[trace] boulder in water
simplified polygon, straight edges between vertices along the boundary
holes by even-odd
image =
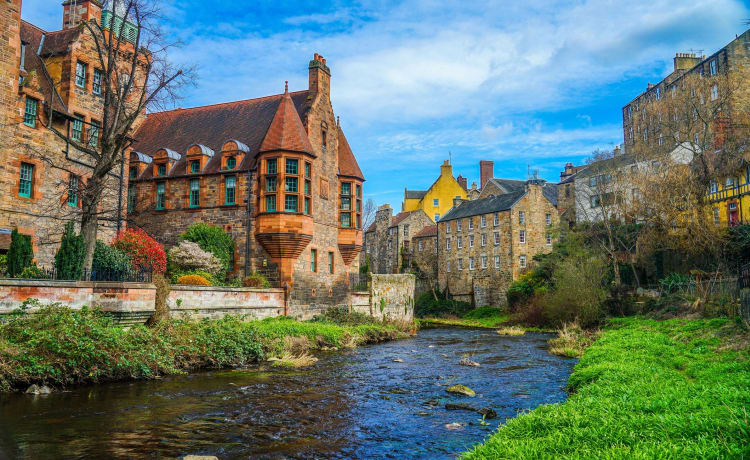
[[[476,411],[486,419],[493,419],[497,417],[497,413],[494,409],[487,407],[488,408],[483,408]]]
[[[445,409],[448,410],[459,410],[476,411],[476,409],[468,404],[466,403],[446,403],[445,405]]]
[[[450,430],[457,430],[462,429],[465,424],[466,423],[462,423],[454,422],[452,423],[446,424],[445,427]]]
[[[469,387],[463,385],[457,384],[458,385],[453,385],[445,389],[448,393],[459,394],[467,396],[473,397],[477,394]]]
[[[463,358],[459,363],[460,365],[474,367],[479,367],[480,365],[479,363],[471,360],[467,358]]]
[[[42,395],[50,394],[53,391],[48,386],[44,385],[40,386],[35,384],[32,384],[26,391],[27,394]]]

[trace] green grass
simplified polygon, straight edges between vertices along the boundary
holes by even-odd
[[[165,320],[152,327],[140,325],[126,329],[115,325],[110,317],[89,308],[77,311],[61,306],[50,306],[34,314],[17,313],[8,316],[5,324],[0,324],[0,391],[23,389],[33,383],[50,385],[58,388],[77,384],[130,379],[144,379],[202,369],[213,369],[249,365],[267,357],[281,355],[293,344],[298,352],[325,347],[352,346],[402,337],[406,334],[395,325],[376,322],[365,324],[335,324],[324,320],[301,322],[282,317],[257,321],[244,321],[240,318],[230,316],[220,320]]]
[[[570,378],[569,385],[573,393],[565,403],[542,406],[526,414],[510,420],[485,442],[464,455],[463,459],[540,458],[619,458],[628,459],[675,458],[741,458],[750,456],[750,357],[747,332],[728,319],[693,320],[676,319],[662,322],[640,318],[614,319],[602,336],[587,349]]]

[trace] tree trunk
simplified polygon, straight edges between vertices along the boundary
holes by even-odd
[[[83,237],[85,253],[83,267],[84,272],[87,279],[90,277],[97,238],[98,228],[98,212],[103,182],[96,169],[87,184],[84,196],[83,209],[81,217],[81,233]]]

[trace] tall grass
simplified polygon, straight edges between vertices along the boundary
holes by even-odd
[[[616,458],[747,458],[750,454],[750,352],[748,348],[748,333],[728,319],[655,321],[639,318],[615,319],[599,340],[589,347],[571,375],[569,383],[572,394],[565,403],[543,406],[509,421],[485,442],[464,455],[463,459]]]

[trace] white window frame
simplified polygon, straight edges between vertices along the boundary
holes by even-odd
[[[526,234],[525,230],[520,230],[519,235],[519,243],[522,244],[526,244]]]
[[[486,255],[482,255],[484,256],[481,256],[481,269],[487,269],[488,267],[488,258]]]
[[[451,238],[446,238],[446,250],[450,250],[451,248]]]
[[[456,221],[457,225],[455,226],[457,226],[456,230],[457,232],[461,232],[462,230],[462,219],[460,219]]]
[[[474,226],[473,221],[473,216],[468,218],[468,230],[473,230]]]
[[[418,242],[418,251],[421,252],[423,251],[424,247],[424,242],[421,238]]]
[[[552,237],[551,233],[547,233],[546,236],[546,244],[547,246],[551,246],[552,244]]]
[[[472,271],[476,268],[475,267],[474,257],[469,257],[469,270]]]
[[[484,215],[482,215],[480,220],[480,224],[482,228],[486,227],[487,225],[486,220],[486,216]]]
[[[715,84],[711,87],[711,100],[713,101],[718,99],[718,86],[719,85]]]
[[[546,224],[547,226],[551,226],[552,224],[552,214],[550,213],[546,213],[545,218]]]
[[[527,260],[526,255],[520,255],[519,262],[520,269],[521,268],[526,268],[527,264]]]
[[[469,235],[469,248],[473,248],[474,246],[474,235]]]
[[[494,226],[498,226],[499,224],[499,213],[494,213],[494,223],[493,221]]]
[[[710,61],[709,66],[710,71],[710,75],[715,75],[717,72],[717,61],[718,60],[714,59]]]
[[[464,259],[461,258],[457,259],[457,269],[460,271],[464,270],[463,269],[463,260]]]
[[[519,211],[519,217],[518,215],[520,225],[525,225],[526,221],[525,216],[525,211]]]
[[[456,245],[457,249],[461,249],[463,248],[462,237],[456,237]]]
[[[497,246],[500,244],[500,232],[494,232],[494,245]]]
[[[500,257],[499,255],[495,255],[494,257],[495,267],[497,269],[501,268],[500,267]]]
[[[481,236],[481,247],[485,247],[486,245],[487,238],[485,233],[482,233]]]
[[[451,232],[451,222],[446,222],[446,226],[445,227],[446,231],[445,232],[446,234],[450,234]]]

